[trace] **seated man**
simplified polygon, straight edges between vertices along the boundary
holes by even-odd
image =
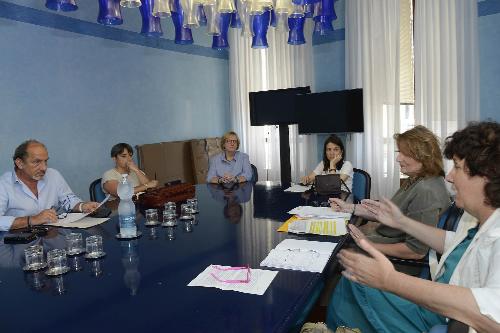
[[[48,155],[46,147],[41,143],[35,140],[28,140],[16,148],[13,158],[14,162],[14,171],[3,174],[0,178],[0,231],[3,231],[54,222],[58,219],[55,207],[60,207],[66,211],[89,213],[99,207],[97,202],[84,202],[75,195],[59,172],[47,167]]]

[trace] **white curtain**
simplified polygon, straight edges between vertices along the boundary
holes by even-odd
[[[229,34],[230,52],[229,59],[230,67],[229,71],[230,81],[230,108],[232,116],[232,126],[239,135],[242,143],[240,150],[249,154],[251,163],[257,167],[259,174],[259,180],[280,180],[280,172],[279,131],[276,126],[250,126],[248,93],[254,91],[261,91],[302,86],[312,86],[312,52],[311,27],[310,23],[305,26],[305,32],[307,43],[299,46],[291,46],[287,44],[288,33],[279,32],[270,26],[267,35],[269,49],[251,49],[251,37],[241,36],[241,29],[230,29]],[[296,180],[314,166],[316,155],[316,136],[298,136],[296,126],[290,126],[290,155],[292,170],[292,180]]]
[[[465,0],[450,0],[426,1],[416,0],[415,5],[414,30],[415,49],[415,118],[416,124],[421,124],[427,127],[443,139],[458,129],[464,127],[468,121],[479,120],[479,83],[478,24],[477,1]]]
[[[364,96],[363,104],[364,110],[364,134],[352,134],[348,136],[346,151],[347,160],[351,161],[354,167],[366,170],[372,177],[372,198],[391,197],[399,186],[399,170],[395,161],[395,153],[396,148],[392,136],[399,131],[399,0],[379,0],[375,1],[357,0],[348,0],[346,4],[345,31],[346,89],[363,88]]]

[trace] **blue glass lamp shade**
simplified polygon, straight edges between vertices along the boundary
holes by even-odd
[[[306,4],[304,7],[304,13],[306,18],[312,18],[314,15],[314,4]]]
[[[163,34],[159,17],[155,17],[152,13],[154,5],[154,0],[141,0],[141,5],[139,8],[141,15],[142,19],[142,23],[141,34],[151,37],[159,37]]]
[[[332,20],[327,16],[316,16],[318,17],[314,17],[315,24],[313,34],[325,36],[323,35],[327,35],[334,30],[332,23]]]
[[[253,35],[251,48],[268,48],[267,33],[270,21],[270,11],[266,10],[263,14],[257,15],[253,15],[252,23]]]
[[[71,11],[75,11],[79,8],[76,4],[75,0],[47,0],[45,4],[45,7],[51,10],[58,11],[62,11],[66,12]]]
[[[119,25],[123,23],[120,6],[120,0],[98,0],[99,6],[99,11],[98,15],[97,22],[104,25]]]
[[[288,20],[289,31],[288,44],[295,45],[299,45],[304,44],[306,43],[304,35],[304,29],[305,17],[289,17]]]
[[[203,5],[198,5],[197,12],[197,18],[200,26],[206,26],[207,24],[207,20],[203,7]]]
[[[179,0],[174,0],[173,3],[171,17],[175,30],[175,43],[178,44],[185,45],[189,44],[193,44],[193,41],[191,29],[183,27],[183,18],[184,14],[182,9],[179,3]]]
[[[277,21],[275,11],[271,9],[270,12],[270,26],[275,27],[277,26]]]
[[[221,50],[225,49],[229,47],[228,36],[227,37],[230,22],[231,20],[232,13],[221,13],[219,18],[220,34],[220,35],[213,35],[212,49]]]

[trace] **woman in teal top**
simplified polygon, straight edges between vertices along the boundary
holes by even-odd
[[[419,333],[428,331],[433,325],[445,323],[445,318],[451,318],[461,322],[480,332],[500,332],[500,224],[500,128],[500,124],[492,122],[485,122],[470,125],[447,139],[444,154],[449,159],[453,159],[454,165],[446,178],[452,185],[456,193],[455,204],[465,210],[456,232],[446,231],[422,224],[403,215],[398,207],[387,199],[377,202],[369,200],[363,202],[363,207],[373,213],[381,223],[401,230],[422,241],[442,256],[438,266],[433,271],[433,282],[397,272],[391,262],[355,227],[351,227],[351,233],[356,243],[364,252],[352,250],[341,250],[337,258],[344,268],[343,276],[330,302],[327,317],[327,325],[333,329],[340,325],[360,328],[362,332]]]

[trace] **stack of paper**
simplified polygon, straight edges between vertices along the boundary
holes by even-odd
[[[300,217],[308,217],[331,218],[345,218],[349,219],[352,215],[350,213],[336,212],[330,207],[321,207],[303,206],[299,206],[289,211],[288,214],[294,214]]]
[[[262,266],[294,270],[316,272],[322,272],[337,244],[337,243],[287,239],[276,246],[260,264]]]
[[[339,236],[347,234],[346,225],[346,218],[322,219],[316,219],[312,218],[314,219],[296,220],[288,225],[288,232],[300,234],[304,234],[305,233],[321,235],[334,236]]]
[[[285,192],[302,193],[307,191],[311,189],[311,185],[305,185],[293,184],[293,185],[283,191]]]

